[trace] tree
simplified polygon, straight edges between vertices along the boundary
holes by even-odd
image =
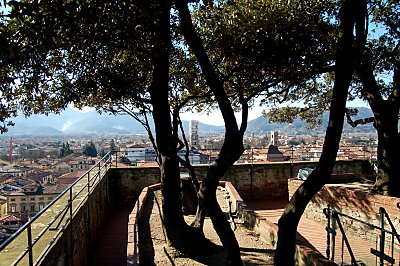
[[[359,46],[359,53],[363,55],[358,59],[357,74],[362,85],[360,89],[360,93],[363,98],[367,100],[373,112],[374,118],[374,125],[377,131],[378,137],[377,160],[378,171],[375,185],[375,189],[385,195],[400,196],[400,181],[398,174],[400,171],[400,156],[399,152],[400,144],[400,134],[398,126],[399,121],[400,99],[400,33],[399,29],[400,23],[399,17],[394,14],[397,14],[400,7],[399,1],[387,1],[375,0],[370,2],[370,9],[372,26],[376,25],[380,28],[380,32],[376,32],[369,35],[369,38],[365,37],[363,41]]]
[[[299,187],[290,200],[278,222],[279,227],[277,248],[274,259],[274,265],[294,265],[296,232],[299,221],[308,203],[329,179],[335,162],[341,136],[346,108],[346,100],[352,78],[354,57],[353,34],[355,24],[356,28],[358,43],[364,36],[364,29],[366,14],[366,2],[362,0],[356,1],[348,0],[344,1],[339,12],[340,30],[339,46],[337,52],[334,85],[330,110],[329,123],[327,128],[321,157],[316,167],[304,183]]]
[[[73,150],[70,149],[70,145],[67,141],[66,145],[64,142],[62,145],[62,147],[59,152],[59,157],[62,158],[68,155],[73,153]]]
[[[287,23],[295,12],[285,12],[284,7],[289,9],[296,6],[275,5],[279,12],[274,21],[273,10],[264,27],[285,25],[277,32],[273,27],[263,30],[259,24],[251,27],[253,19],[261,14],[260,2],[248,1],[238,2],[243,8],[235,7],[235,3],[228,2],[211,5],[198,4],[191,14],[199,14],[194,26],[187,1],[174,0],[176,11],[171,13],[172,3],[167,1],[124,2],[88,1],[62,1],[56,2],[47,0],[39,3],[10,2],[13,8],[8,20],[2,21],[1,41],[8,53],[2,53],[1,89],[8,102],[0,102],[8,113],[2,116],[4,122],[13,115],[14,101],[19,103],[25,115],[42,112],[58,112],[72,102],[77,106],[95,106],[98,110],[118,112],[123,111],[142,121],[156,149],[160,166],[163,200],[163,220],[169,244],[181,251],[193,252],[193,246],[204,244],[201,228],[206,210],[210,216],[217,232],[226,250],[228,264],[241,265],[239,249],[233,233],[215,199],[216,189],[219,181],[230,166],[239,158],[243,151],[243,135],[246,129],[248,107],[254,97],[262,93],[276,101],[286,100],[292,92],[300,93],[303,86],[316,91],[315,79],[330,68],[330,42],[324,39],[325,34],[301,25],[314,5],[317,10],[310,19],[310,28],[314,20],[319,29],[331,29],[328,17],[319,1],[297,6],[301,12],[295,16],[296,23]],[[191,169],[189,162],[178,158],[177,153],[186,143],[179,138],[180,123],[179,112],[194,105],[203,108],[219,107],[225,120],[225,138],[218,157],[200,186],[191,170],[193,182],[198,191],[200,205],[192,228],[183,220],[179,184],[179,162]],[[146,114],[152,112],[155,128],[155,139],[152,135]],[[242,109],[242,122],[239,128],[233,111]],[[226,28],[197,26],[215,21]],[[324,60],[312,60],[311,56],[319,53]],[[273,4],[262,4],[265,11]],[[229,46],[224,45],[227,40],[232,40]],[[251,34],[246,37],[247,29],[251,29]],[[205,29],[216,29],[215,34]],[[290,31],[295,37],[285,34]],[[240,28],[229,26],[238,24]]]
[[[93,157],[97,157],[97,151],[95,146],[93,142],[91,140],[91,142],[85,145],[83,150],[83,154],[87,156]]]
[[[117,150],[114,139],[111,139],[110,144],[110,152],[113,153],[117,151]]]
[[[125,156],[121,156],[118,158],[118,162],[125,163],[126,164],[130,164],[131,163],[129,159]]]
[[[87,1],[63,2],[44,1],[37,3],[11,1],[12,10],[7,20],[2,20],[1,40],[9,53],[2,53],[1,61],[4,66],[1,78],[1,90],[11,101],[1,103],[6,111],[14,109],[9,108],[13,96],[17,98],[24,114],[58,112],[72,102],[78,107],[89,105],[96,107],[99,111],[126,112],[136,118],[144,117],[143,125],[149,129],[146,113],[151,111],[155,123],[156,141],[150,133],[150,138],[155,146],[160,163],[163,200],[163,220],[169,244],[182,251],[201,250],[192,247],[203,244],[202,240],[192,241],[201,237],[197,230],[192,230],[184,221],[181,208],[179,169],[177,127],[172,128],[171,118],[169,76],[171,41],[170,26],[170,15],[171,3],[160,1],[150,1],[137,3],[121,1],[113,3],[106,1]],[[1,116],[6,121],[13,113]]]

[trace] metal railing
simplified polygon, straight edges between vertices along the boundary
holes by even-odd
[[[109,152],[96,164],[72,184],[25,224],[9,238],[5,242],[0,245],[0,265],[39,265],[55,242],[60,236],[68,225],[73,223],[74,216],[77,212],[88,199],[96,185],[100,182],[104,175],[111,166],[112,157]],[[71,243],[71,255],[73,248],[73,243]],[[73,233],[71,228],[70,233],[72,237]]]
[[[396,262],[395,256],[400,262],[400,237],[396,230],[394,225],[387,212],[383,207],[379,207],[379,226],[331,209],[329,205],[323,211],[327,219],[327,247],[326,252],[327,258],[342,265],[394,265]],[[364,246],[360,246],[360,242],[355,243],[356,239],[348,235],[349,228],[357,224],[364,226],[366,233],[375,237],[375,244],[366,240],[362,244],[369,243]],[[339,253],[340,257],[338,261],[335,256]],[[344,224],[350,225],[346,231]],[[356,246],[357,252],[353,250],[352,246]],[[337,246],[337,241],[341,242],[341,246]],[[368,244],[376,246],[371,248]],[[399,203],[396,207],[400,208]],[[384,228],[388,225],[389,229]]]

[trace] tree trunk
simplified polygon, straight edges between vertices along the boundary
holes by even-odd
[[[347,95],[352,76],[353,54],[352,46],[353,40],[353,27],[355,23],[355,18],[353,14],[363,15],[357,11],[362,4],[361,1],[356,1],[346,0],[341,8],[339,13],[340,19],[340,30],[339,45],[336,59],[335,80],[330,110],[329,122],[325,137],[322,155],[316,168],[302,185],[297,190],[286,207],[278,223],[279,228],[278,233],[278,240],[274,260],[274,265],[285,266],[295,265],[295,247],[297,226],[304,211],[308,203],[328,180],[334,166],[343,127]]]
[[[156,13],[159,24],[157,29],[155,29],[158,40],[154,48],[153,62],[154,66],[152,75],[153,79],[149,91],[153,108],[153,116],[155,127],[157,147],[159,152],[161,179],[161,188],[163,197],[162,206],[162,213],[163,225],[166,231],[167,239],[169,245],[181,251],[190,252],[196,241],[193,241],[193,235],[188,233],[190,228],[183,219],[182,206],[180,188],[180,177],[179,162],[177,154],[177,140],[173,138],[168,94],[169,88],[169,59],[171,46],[170,25],[170,9],[171,5],[166,1],[160,1],[160,5]]]
[[[377,165],[378,171],[374,188],[376,190],[384,195],[396,196],[400,196],[400,179],[398,175],[400,172],[399,136],[398,129],[398,109],[392,107],[389,103],[385,102],[384,108],[378,108],[374,106],[374,112],[378,136]]]
[[[371,57],[371,51],[364,45],[361,47],[363,55],[358,66],[358,73],[361,79],[363,86],[363,95],[367,100],[374,114],[375,122],[375,126],[378,136],[377,163],[378,171],[374,188],[379,192],[386,195],[396,196],[400,196],[400,180],[397,175],[400,171],[400,155],[398,151],[400,147],[400,138],[398,130],[400,91],[399,65],[394,67],[393,89],[385,101],[382,95],[385,91],[375,79],[373,63]]]
[[[199,194],[199,201],[202,206],[211,219],[214,227],[225,249],[226,257],[226,265],[243,265],[240,255],[239,245],[229,224],[216,199],[216,190],[219,182],[226,172],[229,167],[240,157],[244,150],[243,145],[243,133],[239,131],[235,116],[231,104],[222,84],[212,65],[210,60],[193,25],[187,5],[187,1],[179,0],[174,0],[175,4],[179,14],[182,32],[188,45],[195,55],[205,76],[207,83],[214,95],[217,101],[225,123],[225,137],[223,146],[215,163],[210,166],[209,170],[200,187]],[[242,121],[242,123],[247,123],[247,121]],[[197,221],[201,221],[200,217]]]

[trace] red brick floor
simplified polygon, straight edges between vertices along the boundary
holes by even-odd
[[[127,264],[126,255],[127,257],[127,245],[128,217],[133,207],[119,206],[111,209],[106,219],[106,223],[101,231],[99,239],[96,244],[94,252],[93,260],[89,265],[104,266],[126,266]]]
[[[326,250],[327,244],[326,240],[327,234],[325,229],[326,225],[308,219],[303,217],[300,221],[298,228],[298,232],[312,245],[323,255],[326,256]],[[287,202],[285,199],[279,199],[277,200],[260,200],[246,201],[246,203],[250,209],[252,209],[262,216],[274,223],[277,224],[278,220],[282,213]],[[369,252],[371,248],[377,249],[376,244],[367,241],[356,236],[347,234],[353,252],[357,261],[361,261],[367,265],[380,265],[376,263],[376,257]],[[342,239],[339,229],[337,229],[337,234],[335,244],[335,262],[339,264],[341,263],[342,257],[341,251]],[[346,249],[343,251],[343,262],[350,262],[350,257]],[[394,254],[397,264],[395,265],[399,265],[399,254]],[[390,254],[391,251],[386,250],[386,254]]]
[[[95,248],[93,261],[89,265],[112,266],[126,265],[127,229],[128,216],[131,210],[131,207],[120,207],[112,209],[106,220],[106,223]],[[321,224],[303,217],[298,225],[298,232],[323,255],[326,256],[326,233],[325,228],[326,224]],[[248,207],[267,219],[276,224],[283,211],[287,201],[282,199],[276,200],[260,200],[246,201]],[[357,260],[361,260],[367,265],[380,265],[375,263],[375,257],[370,252],[370,248],[377,248],[374,244],[357,237],[348,234],[349,241]],[[340,233],[336,236],[335,261],[340,264],[342,255],[340,252],[342,243]],[[344,261],[349,261],[349,254],[345,251],[343,255]],[[396,265],[399,265],[400,254],[395,254]],[[391,252],[386,251],[388,255]]]

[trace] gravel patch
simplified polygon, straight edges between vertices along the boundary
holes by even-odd
[[[165,233],[164,233],[160,217],[161,209],[161,192],[158,190],[150,193],[146,203],[144,211],[139,222],[139,228],[140,240],[139,244],[141,257],[140,258],[140,265],[174,265],[178,266],[185,265],[191,266],[204,265],[224,265],[224,252],[220,240],[213,227],[210,218],[206,217],[203,231],[206,237],[220,248],[216,248],[217,251],[212,254],[194,258],[188,257],[172,257],[166,249]],[[236,226],[235,235],[240,247],[241,255],[244,265],[273,265],[274,250],[272,246],[261,239],[258,234],[251,230],[247,229],[241,221],[234,219]],[[222,191],[217,190],[217,199],[224,213],[228,210],[228,206]],[[194,215],[188,215],[184,218],[189,224],[193,219]]]

